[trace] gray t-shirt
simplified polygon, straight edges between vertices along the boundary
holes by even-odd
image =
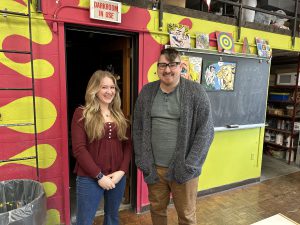
[[[154,100],[151,112],[152,131],[151,136],[151,141],[155,164],[159,166],[168,167],[171,159],[176,148],[179,121],[180,119],[180,99],[179,86],[177,86],[173,92],[169,93],[165,93],[159,88]]]

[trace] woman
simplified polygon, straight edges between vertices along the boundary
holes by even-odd
[[[120,107],[121,103],[118,86],[115,78],[110,72],[98,70],[91,77],[88,84],[85,96],[85,105],[76,109],[74,113],[71,128],[73,153],[76,159],[76,165],[74,170],[77,174],[76,189],[77,187],[77,225],[91,225],[92,223],[100,201],[104,195],[104,225],[115,225],[119,224],[118,211],[124,192],[126,180],[125,175],[128,170],[132,152],[131,143],[128,125]]]

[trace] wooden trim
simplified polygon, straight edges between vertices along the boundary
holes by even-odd
[[[130,41],[127,37],[125,40],[124,38],[123,51],[123,85],[122,90],[123,88],[122,95],[122,100],[123,112],[126,118],[130,118],[130,113],[131,115],[130,108],[130,64],[131,54]]]

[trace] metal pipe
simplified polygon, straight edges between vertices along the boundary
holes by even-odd
[[[243,9],[242,0],[239,0],[239,4],[240,2],[239,6],[238,21],[238,35],[237,40],[240,40],[241,36],[242,22],[243,12],[242,7]]]
[[[24,91],[28,90],[28,91],[33,89],[31,88],[0,88],[0,91],[6,91],[11,90],[20,91]]]
[[[31,70],[32,75],[31,79],[32,83],[32,92],[33,110],[33,116],[34,122],[33,120],[34,126],[34,142],[35,146],[36,162],[36,171],[38,180],[40,180],[39,168],[38,153],[37,126],[37,122],[36,124],[37,119],[36,110],[35,89],[35,78],[34,74],[33,57],[33,52],[32,35],[32,31],[31,12],[31,8],[29,3],[28,5],[28,16],[29,14],[28,21],[28,25],[29,36],[30,52]]]
[[[16,161],[20,161],[32,159],[36,159],[36,157],[34,156],[30,156],[32,157],[27,157],[19,158],[4,160],[0,160],[0,163],[11,162]]]
[[[294,16],[295,18],[293,19],[294,21],[292,35],[292,47],[294,47],[295,43],[296,29],[297,23],[298,7],[298,0],[296,0],[295,3],[295,12]]]
[[[16,124],[0,124],[0,127],[7,127],[22,126],[31,126],[35,124],[32,123],[20,123]]]
[[[164,0],[160,0],[159,15],[159,30],[162,31],[163,25],[163,16],[164,4]]]
[[[23,13],[16,12],[5,10],[0,10],[0,13],[2,13],[6,15],[8,14],[13,15],[23,16],[27,16],[27,14]]]
[[[37,4],[36,8],[37,12],[41,13],[42,11],[42,4],[41,0],[37,0]]]
[[[15,53],[26,54],[30,54],[30,52],[28,51],[24,51],[10,50],[0,50],[0,52],[9,53]]]

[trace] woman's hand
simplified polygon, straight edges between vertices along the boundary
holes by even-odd
[[[116,184],[121,180],[125,173],[124,171],[117,171],[113,173],[112,173],[106,176],[110,177],[114,184]]]
[[[98,185],[104,189],[106,190],[110,190],[114,188],[115,188],[115,184],[112,179],[108,176],[105,176],[105,175],[99,180],[98,181]]]

